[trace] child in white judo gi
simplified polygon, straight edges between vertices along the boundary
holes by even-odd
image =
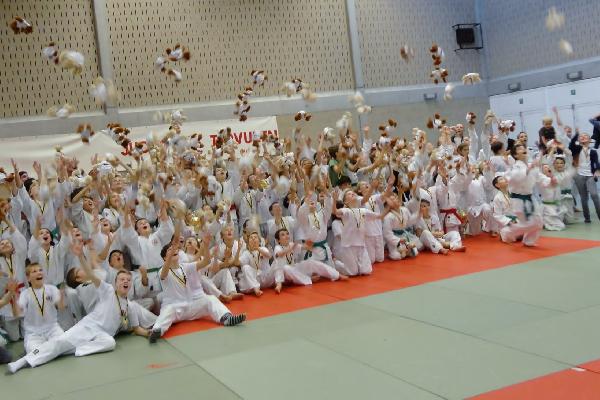
[[[164,264],[160,271],[160,276],[163,288],[163,299],[160,313],[152,329],[149,339],[152,344],[165,333],[172,324],[179,321],[199,319],[208,316],[215,322],[228,326],[233,326],[242,323],[246,318],[245,314],[234,315],[214,296],[204,294],[201,284],[191,285],[190,278],[208,264],[208,259],[192,263],[180,263],[177,245],[170,244],[163,247],[161,254]]]
[[[79,242],[72,245],[71,250],[79,259],[81,266],[97,291],[98,302],[90,313],[70,329],[58,336],[38,346],[18,360],[8,365],[8,373],[15,373],[22,368],[29,366],[34,367],[45,364],[61,355],[73,353],[77,356],[84,356],[97,353],[111,351],[115,348],[116,344],[114,337],[119,331],[131,331],[137,335],[147,336],[149,331],[139,326],[136,312],[131,311],[127,297],[131,284],[131,274],[126,271],[120,271],[116,277],[115,287],[99,279],[93,272],[88,262],[83,255],[83,244]]]
[[[57,318],[57,309],[64,309],[65,305],[63,295],[56,286],[44,283],[44,276],[42,267],[37,264],[29,264],[26,268],[26,275],[29,283],[29,287],[21,292],[18,300],[19,312],[23,315],[24,341],[25,352],[29,353],[49,340],[59,336],[64,333],[63,329],[58,325]]]

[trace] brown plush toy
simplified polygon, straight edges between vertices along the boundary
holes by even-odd
[[[438,113],[437,113],[433,115],[435,116],[429,118],[427,122],[427,127],[430,129],[441,129],[446,123],[446,119],[442,118],[440,114]]]
[[[92,128],[91,124],[80,124],[77,129],[77,133],[80,135],[82,143],[89,144],[90,140],[90,139],[95,133]]]
[[[23,18],[19,16],[15,16],[8,24],[12,31],[16,34],[24,33],[25,34],[29,34],[33,32],[33,30],[32,26],[28,21]]]
[[[312,115],[302,110],[295,114],[294,119],[295,121],[299,122],[303,120],[307,122],[312,118]]]
[[[166,48],[166,53],[169,60],[173,62],[176,62],[180,60],[189,61],[191,57],[191,54],[188,48],[177,43],[172,50],[171,48]]]

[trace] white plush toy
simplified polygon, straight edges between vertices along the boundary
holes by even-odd
[[[116,104],[118,101],[118,93],[114,84],[111,80],[105,80],[101,77],[97,77],[88,88],[89,94],[93,97],[96,104],[101,105],[109,103],[112,104]]]
[[[336,122],[336,126],[338,130],[346,130],[350,128],[351,124],[352,116],[350,112],[345,112],[340,119]]]
[[[166,71],[167,75],[172,76],[173,76],[176,82],[178,82],[182,80],[182,76],[181,72],[175,69],[171,68]]]
[[[63,50],[60,54],[58,59],[60,66],[70,71],[74,75],[78,75],[82,72],[85,61],[84,55],[79,52],[71,50]]]
[[[557,7],[551,7],[548,12],[546,19],[546,28],[550,31],[554,31],[560,29],[564,26],[565,22],[565,18],[564,14],[558,12]]]
[[[58,65],[59,61],[58,56],[58,52],[54,42],[50,42],[47,46],[43,48],[42,52],[43,56],[51,62]]]
[[[570,56],[573,54],[573,48],[570,42],[566,41],[565,39],[561,39],[559,42],[559,47],[560,49],[565,55]]]
[[[55,106],[52,107],[47,110],[47,115],[53,117],[62,118],[60,119],[68,118],[74,111],[75,110],[73,106],[67,103],[61,107],[59,108]]]
[[[462,77],[462,81],[464,85],[473,85],[473,84],[481,82],[481,79],[479,73],[467,73]]]
[[[443,97],[445,101],[449,101],[453,99],[453,92],[455,87],[454,84],[450,83],[447,83],[444,90],[444,97]]]

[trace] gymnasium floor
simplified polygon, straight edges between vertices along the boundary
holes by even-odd
[[[168,338],[151,347],[143,338],[121,336],[115,352],[82,358],[66,357],[35,369],[26,369],[14,376],[0,375],[0,392],[4,399],[116,399],[280,399],[466,399],[600,399],[600,310],[600,224],[570,226],[568,231],[544,235],[537,248],[527,249],[520,245],[506,245],[488,238],[467,240],[468,252],[447,257],[424,254],[413,260],[376,265],[373,276],[339,283],[320,282],[310,288],[287,288],[278,296],[269,291],[259,300],[249,297],[232,305],[232,311],[247,311],[250,320],[243,326],[223,329],[205,321],[176,325]]]

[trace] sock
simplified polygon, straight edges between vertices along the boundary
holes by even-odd
[[[14,362],[8,364],[8,368],[9,372],[14,374],[14,373],[28,365],[28,364],[25,358],[23,357]]]
[[[224,324],[226,326],[234,326],[239,324],[245,321],[246,317],[246,314],[239,314],[235,315],[229,314],[227,318],[225,319]]]
[[[233,315],[231,313],[227,313],[225,314],[220,318],[220,322],[221,324],[225,324],[225,321]]]

